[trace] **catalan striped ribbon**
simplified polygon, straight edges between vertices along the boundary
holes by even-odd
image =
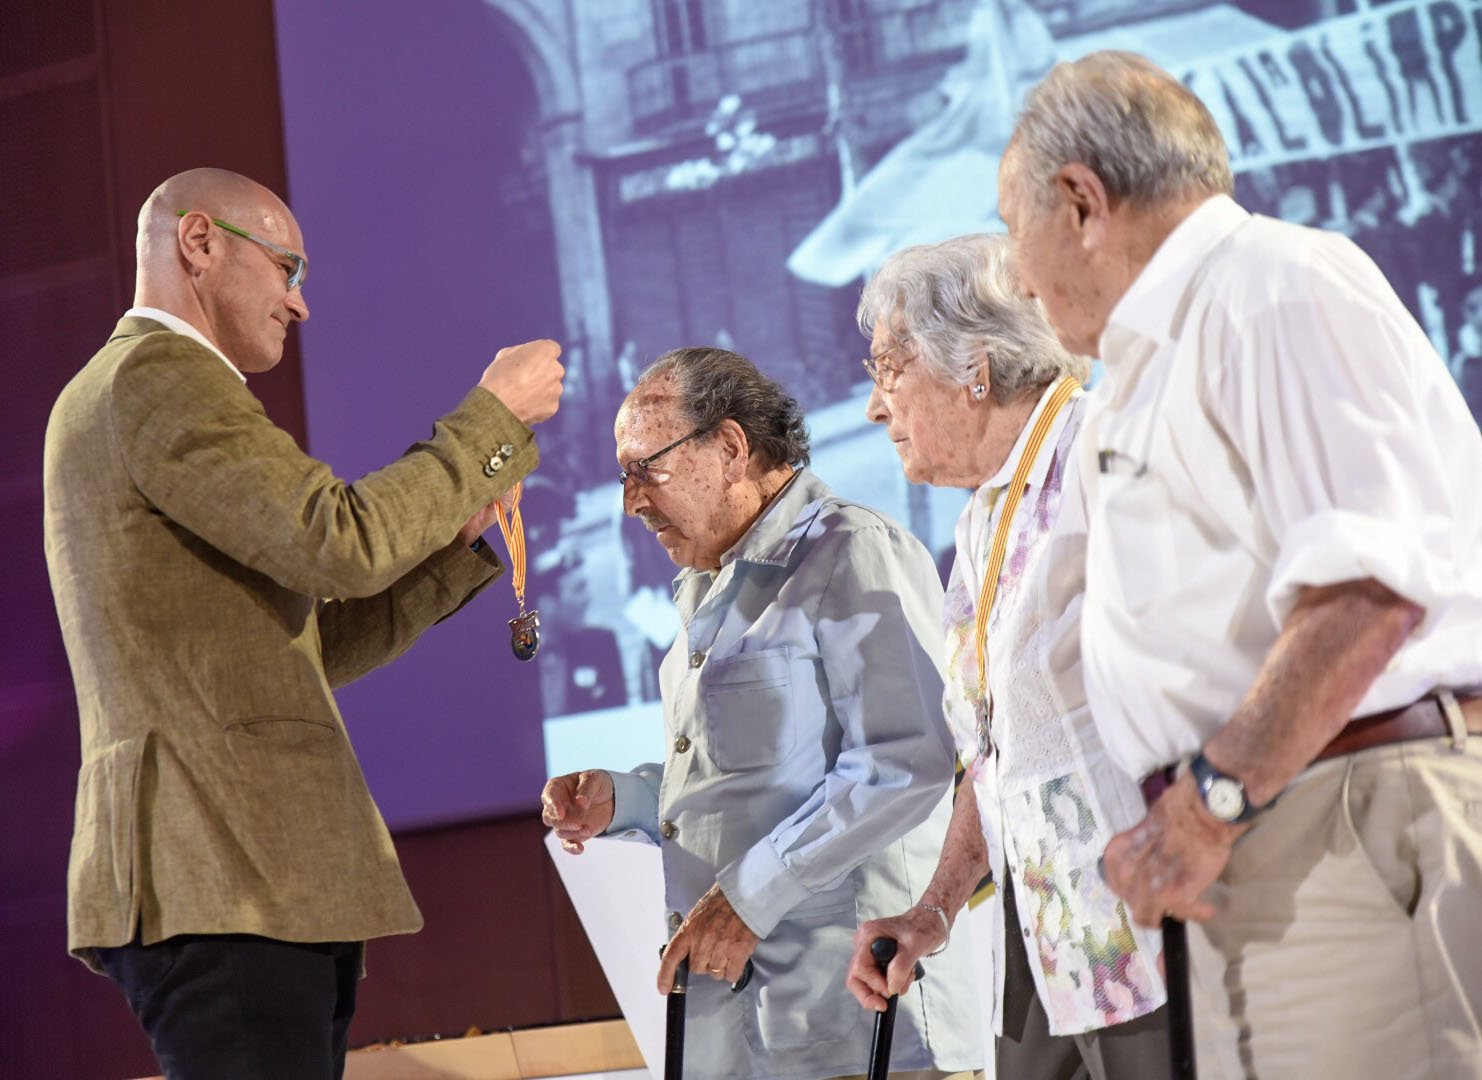
[[[496,519],[510,554],[512,583],[521,612],[525,611],[525,594],[527,570],[525,532],[520,508],[523,486],[522,482],[515,486],[508,516],[502,503],[496,505]]]
[[[995,532],[988,566],[984,574],[977,608],[976,637],[980,692],[983,696],[986,708],[989,699],[987,672],[987,651],[989,622],[1012,530],[1012,524],[1027,486],[1029,474],[1057,417],[1080,388],[1080,382],[1067,375],[1054,388],[1046,405],[1040,412],[1015,472],[1004,495],[1003,504]]]

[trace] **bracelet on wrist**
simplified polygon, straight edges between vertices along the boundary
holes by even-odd
[[[951,926],[946,911],[940,906],[920,901],[916,906],[921,909],[935,913],[941,921],[944,934],[944,941],[937,949],[930,953],[926,954],[927,958],[934,957],[944,952],[950,942]]]

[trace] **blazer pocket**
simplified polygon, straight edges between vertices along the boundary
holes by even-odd
[[[265,748],[276,746],[291,748],[307,747],[314,744],[335,741],[339,735],[338,729],[332,724],[323,721],[301,718],[259,716],[229,721],[224,729],[229,737],[249,739]]]
[[[703,696],[709,752],[717,767],[726,772],[775,766],[793,750],[796,742],[796,723],[790,648],[783,647],[720,659],[711,664],[703,679]]]

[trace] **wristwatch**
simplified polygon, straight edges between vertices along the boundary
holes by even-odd
[[[1204,805],[1217,820],[1229,824],[1241,824],[1249,821],[1265,809],[1266,805],[1256,806],[1249,801],[1243,782],[1216,769],[1200,751],[1190,762],[1189,768]]]

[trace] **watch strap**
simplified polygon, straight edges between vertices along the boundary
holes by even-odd
[[[1214,815],[1229,824],[1245,824],[1269,807],[1271,803],[1256,806],[1250,800],[1243,781],[1220,771],[1200,751],[1189,761],[1189,768],[1202,801],[1214,813],[1213,809],[1209,807],[1208,794],[1211,787],[1216,783],[1222,781],[1237,785],[1243,805],[1240,812],[1232,818],[1225,818],[1218,814]]]

